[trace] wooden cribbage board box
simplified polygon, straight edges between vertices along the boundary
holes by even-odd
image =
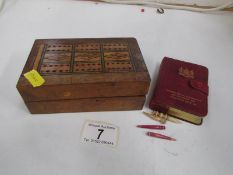
[[[30,112],[33,113],[47,113],[70,112],[105,111],[130,110],[137,110],[142,109],[145,101],[145,95],[147,94],[150,82],[150,77],[138,45],[136,39],[132,38],[108,38],[100,39],[40,39],[35,41],[28,59],[17,84],[17,88]],[[35,88],[27,81],[23,75],[33,69],[37,70],[41,76],[45,79],[45,83],[41,86]]]

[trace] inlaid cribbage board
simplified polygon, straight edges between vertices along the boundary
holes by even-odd
[[[107,42],[103,43],[93,42],[83,43],[72,44],[66,45],[67,44],[62,44],[44,45],[43,53],[40,59],[41,60],[38,69],[41,74],[50,74],[57,73],[55,74],[72,73],[88,73],[95,72],[93,73],[104,72],[127,72],[134,71],[134,67],[130,55],[130,51],[127,43],[123,42]]]
[[[98,38],[94,39],[40,39],[35,41],[22,73],[17,84],[17,87],[31,113],[75,112],[73,111],[99,111],[120,110],[141,109],[144,103],[150,82],[150,78],[136,39],[132,38]],[[32,70],[37,70],[40,75],[46,80],[42,86],[35,88],[25,79],[24,74]]]
[[[37,40],[37,46],[34,50],[35,58],[33,68],[37,70],[41,75],[68,74],[100,73],[112,73],[146,71],[143,59],[139,58],[136,51],[138,49],[135,45],[131,40],[123,39],[85,39],[69,40],[65,39],[63,40]]]

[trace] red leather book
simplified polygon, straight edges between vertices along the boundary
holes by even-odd
[[[199,65],[170,58],[165,57],[162,61],[155,89],[154,94],[150,102],[149,107],[153,110],[176,117],[177,118],[199,125],[202,123],[202,118],[207,115],[208,109],[208,70],[206,67]]]

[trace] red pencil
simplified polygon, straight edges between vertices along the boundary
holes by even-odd
[[[176,139],[170,137],[160,134],[151,132],[147,132],[146,135],[148,135],[148,136],[157,138],[164,139],[172,141],[176,141]]]
[[[153,129],[160,130],[164,130],[165,128],[165,126],[161,125],[137,125],[138,128]]]

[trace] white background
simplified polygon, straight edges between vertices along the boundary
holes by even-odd
[[[7,175],[86,175],[101,175],[105,174],[118,175],[126,174],[131,175],[166,175],[170,174],[179,175],[183,174],[195,175],[218,174],[230,175],[233,171],[233,119],[232,115],[233,103],[233,57],[233,13],[204,14],[182,11],[166,10],[164,15],[157,14],[155,9],[145,8],[145,13],[140,12],[141,7],[133,6],[109,5],[71,1],[22,1],[8,1],[0,16],[0,162],[0,175]],[[160,62],[164,56],[168,56],[203,65],[209,67],[209,84],[210,88],[209,101],[209,113],[202,126],[197,126],[186,123],[178,124],[167,124],[167,129],[161,133],[174,137],[178,141],[172,142],[152,138],[145,136],[145,130],[134,127],[139,124],[157,124],[143,115],[141,111],[116,112],[80,113],[41,115],[30,115],[15,87],[20,74],[30,51],[35,38],[77,38],[81,37],[133,37],[137,38],[150,73],[152,81],[146,105],[150,99]],[[80,133],[83,123],[87,119],[104,121],[120,126],[120,138],[118,147],[115,149],[85,144],[80,144]]]

